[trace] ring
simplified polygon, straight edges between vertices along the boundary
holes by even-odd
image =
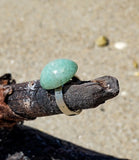
[[[63,97],[62,90],[62,86],[60,87],[55,89],[55,94],[56,102],[61,112],[62,112],[66,115],[70,116],[77,115],[80,113],[81,113],[82,109],[81,111],[80,109],[75,111],[70,110],[66,104],[65,103]]]

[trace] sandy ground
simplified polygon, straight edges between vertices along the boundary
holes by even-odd
[[[139,99],[139,77],[136,72],[139,72],[139,69],[133,65],[134,61],[139,64],[139,12],[139,0],[123,0],[119,1],[115,0],[88,0],[84,1],[78,0],[74,1],[68,0],[0,0],[0,75],[10,71],[17,82],[21,82],[39,79],[42,68],[50,61],[59,58],[66,58],[71,59],[77,62],[79,67],[77,74],[82,80],[90,80],[105,75],[110,75],[118,78],[120,85],[120,94],[115,98],[106,102],[106,103],[95,109],[83,111],[79,116],[69,117],[62,115],[41,118],[28,122],[24,124],[32,126],[57,137],[67,140],[84,147],[101,152],[123,158],[129,158],[133,160],[139,160],[139,111],[138,107]],[[106,35],[111,43],[106,47],[100,48],[95,45],[95,40],[101,35]],[[123,42],[127,44],[126,48],[119,50],[114,47],[116,42]]]

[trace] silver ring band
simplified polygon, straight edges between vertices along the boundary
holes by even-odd
[[[61,112],[65,113],[63,114],[70,116],[77,115],[83,110],[72,111],[68,108],[64,101],[62,91],[62,87],[57,88],[55,90],[55,94],[56,102]]]

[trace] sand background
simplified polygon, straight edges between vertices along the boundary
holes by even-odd
[[[134,67],[133,62],[139,63],[139,7],[139,0],[123,0],[119,1],[115,0],[85,0],[35,0],[0,0],[0,75],[7,73],[11,73],[17,82],[21,82],[39,79],[42,68],[50,61],[59,58],[66,58],[71,59],[77,62],[79,68],[77,74],[82,80],[90,80],[105,75],[110,75],[118,78],[120,86],[120,93],[117,97],[94,109],[83,111],[79,116],[71,117],[60,115],[42,118],[38,118],[33,121],[26,122],[24,123],[52,135],[90,149],[123,158],[128,158],[135,160],[139,160],[139,122],[139,76],[135,76],[135,72],[139,72],[139,68]],[[95,45],[96,39],[102,35],[107,36],[111,43],[106,47],[100,48]],[[125,48],[121,50],[115,49],[114,44],[119,41],[128,44]]]

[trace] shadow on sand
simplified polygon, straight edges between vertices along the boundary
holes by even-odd
[[[90,150],[81,147],[74,144],[57,138],[42,132],[33,128],[22,125],[19,125],[14,127],[11,131],[3,129],[4,130],[0,130],[0,160],[52,160],[126,160],[124,159],[116,158],[112,156],[103,154]]]

